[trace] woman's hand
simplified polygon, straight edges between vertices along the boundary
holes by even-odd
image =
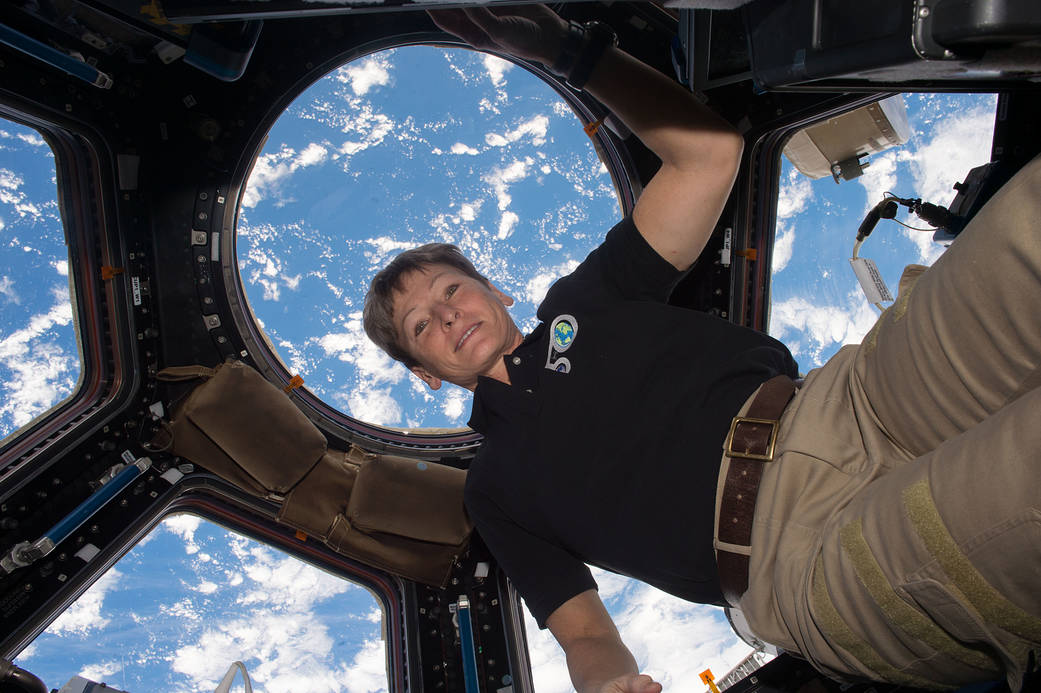
[[[506,53],[515,57],[537,61],[549,67],[559,57],[569,25],[544,5],[522,5],[513,7],[478,7],[444,10],[431,10],[427,13],[439,28],[465,41],[475,48]]]
[[[608,682],[601,688],[599,693],[660,693],[663,687],[649,676],[644,674],[628,674]]]

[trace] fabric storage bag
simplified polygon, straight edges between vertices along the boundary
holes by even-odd
[[[347,451],[328,449],[326,439],[286,395],[257,372],[241,362],[229,361],[213,369],[194,366],[164,369],[158,376],[163,380],[205,379],[174,411],[167,428],[170,449],[250,493],[282,504],[275,519],[318,539],[345,556],[419,582],[440,586],[446,585],[454,560],[466,549],[473,528],[462,507],[466,471],[439,464],[390,455],[373,454],[353,447]]]

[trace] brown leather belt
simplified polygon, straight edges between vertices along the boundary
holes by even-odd
[[[720,581],[724,597],[734,607],[748,587],[749,560],[753,519],[757,495],[765,464],[773,460],[779,419],[796,390],[796,383],[789,377],[780,374],[761,386],[744,416],[734,418],[725,443],[724,454],[730,459],[719,509],[716,556]]]

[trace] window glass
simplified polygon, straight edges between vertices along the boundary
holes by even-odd
[[[599,593],[624,642],[634,656],[639,670],[652,676],[668,691],[707,691],[700,675],[710,669],[717,683],[754,650],[736,636],[720,607],[691,603],[635,580],[591,567]],[[541,631],[525,609],[527,637],[535,691],[539,693],[573,693],[563,653],[548,629]],[[770,655],[760,655],[760,661],[771,659]]]
[[[611,179],[576,116],[549,85],[517,65],[474,51],[415,45],[381,52],[347,64],[320,80],[299,97],[273,127],[242,195],[237,230],[237,252],[241,277],[252,311],[284,364],[328,404],[360,420],[391,427],[461,427],[470,415],[469,393],[452,385],[435,394],[368,341],[361,326],[362,300],[373,275],[401,250],[434,241],[458,244],[484,275],[516,300],[511,314],[524,332],[536,326],[535,310],[553,280],[575,268],[620,216],[618,198]]]
[[[21,653],[15,662],[38,676],[50,687],[57,688],[76,675],[126,691],[213,691],[233,661],[245,663],[255,690],[364,693],[388,690],[381,606],[367,590],[196,516],[184,514],[168,517],[100,579]]]
[[[69,283],[69,259],[57,199],[55,160],[51,149],[38,132],[31,128],[0,118],[0,439],[7,436],[70,396],[76,388],[81,372],[81,358],[78,350]]]
[[[856,233],[867,212],[889,191],[901,198],[916,198],[947,207],[955,197],[954,184],[963,180],[972,168],[989,163],[997,97],[992,94],[908,94],[895,97],[904,101],[910,136],[905,144],[868,156],[869,163],[862,176],[836,184],[830,175],[813,181],[798,171],[787,157],[782,157],[773,258],[769,332],[790,347],[803,373],[824,364],[843,344],[859,343],[874,323],[880,311],[866,300],[850,264]],[[933,240],[932,227],[902,206],[895,219],[925,231],[911,230],[889,220],[880,221],[857,255],[874,260],[891,293],[896,296],[899,279],[905,264],[931,265],[946,248]]]

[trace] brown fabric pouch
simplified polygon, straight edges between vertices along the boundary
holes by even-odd
[[[254,369],[240,362],[229,361],[212,370],[196,367],[166,369],[158,374],[160,379],[177,380],[193,377],[208,378],[205,383],[195,388],[183,403],[174,412],[169,428],[175,453],[199,463],[210,471],[255,495],[279,500],[310,471],[326,451],[327,442],[324,436],[288,398]]]
[[[347,452],[326,449],[326,439],[285,394],[248,366],[230,361],[212,370],[194,366],[166,369],[159,374],[163,380],[205,379],[176,410],[168,428],[173,452],[192,461],[254,495],[283,502],[276,520],[321,540],[339,553],[395,574],[427,584],[445,586],[454,561],[466,548],[473,528],[462,505],[466,472],[440,464],[387,455],[377,455],[353,448]]]
[[[462,470],[438,464],[388,455],[377,455],[361,465],[347,509],[347,516],[353,527],[362,531],[390,533],[419,541],[451,545],[457,544],[469,534],[471,526],[463,510],[463,489],[466,473]]]

